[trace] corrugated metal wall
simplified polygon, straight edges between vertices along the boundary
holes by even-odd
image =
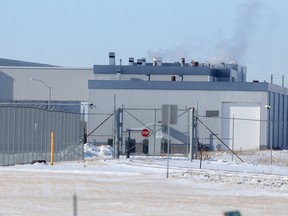
[[[288,148],[288,133],[287,129],[288,119],[288,115],[287,111],[288,107],[288,96],[283,94],[273,92],[269,92],[269,103],[270,105],[268,123],[268,128],[267,139],[269,144],[267,145],[270,147],[272,142],[273,149],[274,148]]]
[[[33,160],[43,160],[50,161],[50,135],[53,131],[55,135],[55,161],[77,160],[81,158],[81,147],[79,146],[83,130],[83,114],[77,113],[70,113],[58,112],[28,107],[0,106],[0,165],[11,165],[16,164],[29,163]]]

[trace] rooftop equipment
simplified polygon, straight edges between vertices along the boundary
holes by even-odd
[[[185,58],[181,58],[181,62],[180,60],[181,66],[185,66]]]
[[[109,52],[109,65],[115,65],[115,52]]]
[[[129,57],[129,65],[132,66],[134,65],[134,58],[133,57]]]

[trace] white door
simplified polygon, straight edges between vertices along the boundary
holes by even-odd
[[[255,103],[223,103],[222,108],[222,128],[221,133],[223,141],[232,149],[237,151],[238,150],[252,150],[259,149],[260,145],[260,105]],[[221,149],[224,150],[228,149],[222,144]]]

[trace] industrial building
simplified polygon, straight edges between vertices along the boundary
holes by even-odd
[[[135,59],[131,57],[128,65],[122,65],[122,59],[117,64],[115,53],[110,52],[108,65],[95,65],[90,68],[68,68],[55,66],[9,62],[3,65],[0,60],[0,98],[2,103],[22,101],[50,103],[54,104],[67,102],[85,104],[89,107],[89,111],[85,114],[88,125],[87,131],[89,135],[88,140],[97,144],[112,142],[116,145],[120,143],[124,145],[127,138],[132,138],[136,144],[143,145],[148,143],[150,155],[161,153],[163,140],[167,139],[167,129],[163,128],[161,112],[162,105],[172,104],[178,106],[178,121],[176,125],[171,125],[171,145],[188,146],[191,141],[191,114],[189,110],[193,109],[196,115],[211,131],[207,130],[204,126],[198,123],[195,131],[197,140],[215,150],[227,149],[215,136],[221,138],[232,150],[250,150],[270,148],[288,149],[287,127],[288,97],[288,89],[284,87],[265,82],[246,82],[246,67],[240,65],[235,62],[214,64],[191,61],[186,62],[183,57],[179,62],[169,63],[163,62],[161,58],[155,58],[149,63],[145,58]],[[150,136],[144,137],[140,134],[144,127],[150,130]]]
[[[221,137],[229,147],[235,150],[253,150],[263,148],[270,148],[272,143],[273,148],[288,149],[287,129],[288,93],[286,88],[265,82],[246,82],[246,68],[236,63],[224,63],[216,65],[199,63],[194,61],[186,63],[184,58],[174,63],[164,63],[160,58],[156,58],[149,64],[144,57],[134,62],[134,58],[129,58],[129,65],[121,65],[121,59],[119,65],[115,64],[115,53],[109,53],[109,65],[93,65],[94,80],[88,80],[89,96],[89,101],[97,106],[98,111],[113,112],[113,108],[123,107],[143,109],[138,120],[145,124],[145,119],[154,124],[161,122],[161,116],[153,117],[157,120],[150,120],[144,109],[161,109],[162,104],[176,104],[181,109],[195,108],[198,117],[204,119],[206,123],[213,132],[199,128],[197,132],[197,140],[203,139],[202,143],[209,145],[215,149],[225,149],[226,147],[216,141],[214,135]],[[176,140],[175,136],[171,143],[188,144],[188,142]],[[122,132],[129,131],[129,127],[123,126]],[[136,141],[141,140],[139,136],[135,136]],[[93,124],[92,116],[89,125]],[[124,139],[121,134],[120,139]],[[148,141],[153,142],[153,139]]]
[[[0,59],[0,100],[2,101],[33,101],[42,101],[47,103],[49,99],[49,94],[48,87],[51,87],[51,101],[87,101],[88,95],[87,81],[93,78],[93,68],[74,68],[62,67],[44,64],[26,62],[4,59]],[[34,80],[40,80],[44,83],[37,81]]]

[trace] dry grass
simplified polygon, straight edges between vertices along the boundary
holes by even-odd
[[[254,150],[256,151],[235,151],[235,152],[240,158],[244,160],[245,163],[262,164],[268,165],[271,164],[271,151],[269,150],[262,150],[258,151]],[[232,153],[229,151],[216,151],[212,152],[203,152],[203,160],[232,160]],[[288,151],[284,150],[283,151],[277,150],[273,150],[272,153],[272,164],[282,166],[288,166]],[[235,156],[233,157],[237,160]],[[197,156],[200,158],[200,155]]]

